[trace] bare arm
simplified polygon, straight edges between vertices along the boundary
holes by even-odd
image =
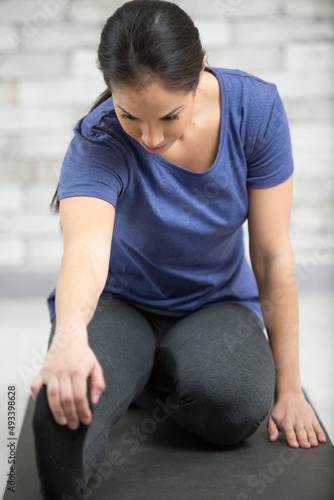
[[[249,188],[249,215],[248,219],[250,242],[250,253],[252,265],[258,286],[261,306],[275,365],[276,378],[275,405],[268,419],[268,431],[271,441],[276,441],[280,430],[284,432],[290,446],[307,448],[318,445],[317,436],[320,441],[325,442],[326,438],[312,407],[306,400],[302,390],[299,369],[299,348],[298,303],[294,266],[294,258],[289,236],[289,226],[293,180],[291,175],[286,181],[274,187],[262,189]]]
[[[105,389],[105,383],[101,366],[89,345],[87,327],[94,314],[98,300],[104,287],[107,278],[115,211],[112,205],[100,199],[88,197],[73,197],[60,200],[60,216],[63,229],[64,251],[57,282],[55,303],[56,311],[56,324],[54,336],[41,370],[30,387],[35,400],[43,384],[47,385],[47,393],[49,405],[55,419],[61,425],[68,424],[71,429],[76,429],[80,421],[88,425],[92,417],[86,395],[88,378],[91,382],[90,395],[93,403],[96,403],[100,395]]]
[[[252,265],[258,286],[262,311],[275,363],[276,375],[276,395],[289,389],[301,392],[299,369],[298,338],[298,303],[294,269],[294,258],[289,236],[289,227],[293,181],[293,175],[289,179],[277,186],[264,189],[255,189],[249,188],[249,219],[250,253]]]
[[[63,229],[64,250],[61,268],[58,276],[55,302],[57,321],[57,333],[62,329],[73,328],[73,323],[77,323],[79,327],[86,327],[94,314],[98,300],[103,289],[107,278],[115,211],[112,205],[100,199],[86,197],[64,198],[60,203],[60,216]]]

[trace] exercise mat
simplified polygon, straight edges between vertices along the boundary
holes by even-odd
[[[112,428],[109,434],[109,446],[107,455],[98,472],[92,475],[85,490],[78,490],[77,499],[102,500],[202,500],[213,499],[236,500],[334,500],[334,448],[325,429],[317,414],[327,439],[326,443],[307,449],[289,447],[282,431],[274,444],[269,442],[267,432],[267,417],[254,434],[238,445],[225,447],[210,445],[183,429],[170,418],[161,419],[162,412],[147,410],[131,406],[126,413]],[[30,396],[16,451],[15,493],[6,488],[4,500],[42,500],[36,464],[33,439],[32,420],[35,402]],[[310,401],[304,390],[305,397]]]

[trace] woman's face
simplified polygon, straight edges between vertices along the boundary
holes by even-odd
[[[122,127],[126,133],[136,140],[148,151],[156,154],[160,154],[168,150],[177,140],[182,138],[191,122],[196,92],[184,93],[180,93],[167,90],[155,80],[141,90],[135,90],[131,87],[125,87],[112,88],[112,93],[116,115]]]

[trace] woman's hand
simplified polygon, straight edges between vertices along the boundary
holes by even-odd
[[[280,431],[283,431],[290,447],[301,447],[306,449],[314,446],[318,446],[318,440],[321,442],[326,442],[326,438],[312,407],[307,401],[302,391],[298,392],[292,391],[287,391],[279,396],[276,401],[268,420],[268,433],[270,441],[273,442],[277,440]]]
[[[47,392],[48,402],[54,418],[59,425],[68,425],[70,429],[76,429],[79,425],[81,420],[87,426],[91,421],[92,416],[87,397],[87,378],[91,381],[90,395],[93,405],[97,403],[100,396],[106,387],[102,368],[88,342],[87,337],[77,335],[75,338],[68,337],[66,342],[59,342],[59,337],[55,334],[40,371],[32,383],[30,387],[33,398],[36,402],[37,395],[43,384],[47,385]]]

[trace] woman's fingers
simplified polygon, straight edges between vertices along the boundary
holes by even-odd
[[[267,424],[268,430],[269,438],[271,442],[273,442],[277,440],[279,435],[279,431],[271,416],[270,416],[268,420],[268,426]]]
[[[282,429],[290,446],[295,447],[309,448],[312,446],[317,446],[318,442],[316,438],[316,435],[311,425],[304,425],[299,423],[294,426],[290,423],[285,425]],[[271,434],[270,431],[269,425],[268,430],[269,434]],[[272,441],[277,439],[271,439]]]
[[[48,355],[41,372],[37,375],[30,387],[34,399],[36,402],[37,395],[43,384],[47,387],[47,396],[50,409],[56,422],[60,425],[67,425],[70,429],[74,430],[78,428],[81,422],[86,425],[90,424],[92,418],[92,414],[87,395],[87,380],[91,379],[91,398],[94,405],[106,387],[102,368],[94,353],[87,344],[81,345],[80,343],[74,350],[69,349],[59,357],[53,357],[49,359]]]
[[[66,414],[62,405],[60,395],[60,388],[58,378],[55,376],[51,375],[47,383],[47,395],[49,406],[54,418],[59,425],[65,425],[67,422]]]
[[[311,446],[318,446],[318,440],[323,443],[327,442],[326,441],[326,437],[317,417],[316,419],[312,422],[312,425],[308,426],[306,430],[308,435],[309,442],[311,443]]]
[[[319,422],[317,418],[315,418],[315,420],[313,422],[313,428],[320,442],[326,442],[326,437],[322,428],[321,427]],[[311,438],[312,440],[312,437]]]
[[[304,425],[300,424],[299,423],[296,427],[295,431],[296,433],[297,439],[299,443],[302,448],[308,448],[311,446],[308,440],[308,438],[306,430]]]
[[[59,375],[60,397],[60,402],[64,411],[69,428],[73,430],[79,426],[79,420],[76,409],[72,387],[71,377],[70,373],[62,373]]]
[[[100,364],[97,359],[96,360],[93,366],[90,379],[91,383],[91,387],[90,394],[93,404],[97,404],[101,394],[105,391],[106,387],[105,378],[104,380],[103,370]]]
[[[72,385],[74,400],[75,405],[78,418],[83,424],[87,425],[91,422],[92,414],[89,405],[87,395],[87,383],[86,379],[83,374],[78,371],[72,375]]]
[[[44,382],[44,380],[40,372],[35,378],[30,386],[30,390],[33,398],[35,402],[36,402],[38,394]]]

